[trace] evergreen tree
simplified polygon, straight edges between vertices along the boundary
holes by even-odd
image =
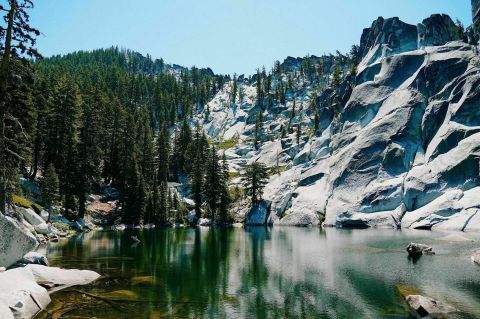
[[[49,214],[47,222],[49,222],[51,217],[51,209],[52,205],[56,204],[59,198],[59,181],[58,176],[53,165],[54,164],[50,164],[46,172],[42,182],[41,194],[43,202]]]
[[[258,162],[254,162],[254,163],[246,166],[245,171],[241,179],[243,185],[246,193],[250,198],[253,206],[258,203],[262,200],[263,190],[265,186],[268,182],[268,169],[265,164]]]
[[[339,87],[341,83],[342,77],[341,79],[342,75],[341,70],[339,65],[337,65],[334,69],[334,71],[332,75],[332,85],[335,89]]]
[[[7,104],[9,89],[9,79],[12,79],[12,60],[21,60],[26,61],[24,57],[41,57],[35,48],[35,37],[39,35],[39,31],[29,25],[29,16],[27,11],[34,6],[32,0],[8,0],[9,9],[0,4],[0,11],[4,12],[3,20],[6,25],[0,25],[0,53],[1,57],[0,66],[0,213],[5,213],[7,198],[7,188],[9,183],[16,178],[16,167],[8,165],[13,158],[14,161],[23,160],[22,156],[13,150],[7,141],[8,128],[6,123],[7,119],[16,119],[9,112],[7,108]],[[12,122],[19,123],[17,119]]]
[[[100,178],[101,153],[100,142],[102,134],[102,126],[101,119],[103,107],[103,103],[101,95],[97,89],[87,94],[83,101],[83,110],[80,121],[79,136],[77,154],[77,175],[75,178],[77,182],[77,187],[76,187],[79,204],[78,211],[78,218],[83,218],[85,214],[85,205],[87,194],[90,193],[93,187],[99,184]]]
[[[222,158],[221,172],[220,187],[220,198],[219,211],[221,220],[224,224],[228,222],[228,214],[229,208],[231,201],[228,184],[229,178],[229,168],[226,157],[225,153],[223,153]]]
[[[219,159],[215,147],[211,147],[210,156],[207,164],[205,182],[205,192],[206,198],[211,214],[212,220],[212,224],[214,224],[216,219],[216,215],[219,204],[221,191],[222,191],[222,182],[223,176],[221,168],[219,164]]]
[[[236,103],[237,93],[238,91],[237,76],[238,75],[234,74],[232,88],[232,95],[231,99],[234,104]]]

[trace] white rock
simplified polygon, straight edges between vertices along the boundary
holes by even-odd
[[[198,226],[210,226],[211,222],[210,219],[206,218],[201,218],[199,219],[198,220]]]
[[[453,313],[458,312],[458,310],[446,304],[428,297],[417,295],[411,295],[406,297],[407,304],[421,317],[440,318],[445,318],[446,315]]]
[[[34,226],[36,226],[45,223],[45,221],[32,209],[28,208],[20,208],[19,210],[27,222]]]
[[[11,218],[0,214],[0,266],[8,267],[24,256],[28,252],[33,250],[38,244],[35,238],[31,233],[24,231],[18,222]]]
[[[52,230],[48,224],[44,223],[37,225],[34,227],[36,232],[40,234],[47,235],[53,232],[52,231]]]
[[[29,264],[25,268],[31,271],[34,277],[38,281],[45,281],[50,282],[56,285],[63,285],[67,286],[78,285],[85,285],[90,283],[100,278],[99,274],[93,271],[86,270],[68,269],[64,269],[53,267],[49,267],[41,265]]]
[[[48,259],[43,255],[39,253],[35,252],[30,252],[26,254],[25,254],[19,262],[25,264],[36,264],[41,265],[48,266]]]
[[[275,223],[275,225],[287,226],[297,226],[302,227],[313,226],[317,226],[320,224],[320,220],[318,215],[314,213],[310,212],[306,211],[308,212],[297,212],[288,214],[279,221],[280,222]]]
[[[47,222],[49,217],[49,213],[47,211],[43,210],[40,213],[41,218],[46,222]]]
[[[0,273],[0,281],[1,285],[0,294],[0,315],[4,318],[11,318],[13,314],[15,318],[32,318],[41,310],[46,308],[46,307],[51,301],[47,290],[36,283],[33,273],[28,268],[17,268]],[[9,314],[1,304],[8,306],[10,310]]]

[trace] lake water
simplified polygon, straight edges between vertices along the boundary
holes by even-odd
[[[470,261],[471,252],[480,247],[480,236],[475,234],[460,234],[475,240],[468,242],[452,242],[440,240],[449,234],[423,231],[308,229],[300,228],[256,228],[131,230],[120,232],[92,232],[47,246],[47,255],[52,266],[95,270],[105,277],[91,285],[71,288],[54,294],[48,312],[41,314],[40,318],[118,318],[411,318],[401,293],[420,293],[446,302],[464,312],[454,318],[480,318],[480,267]],[[423,256],[415,261],[407,257],[405,248],[411,241],[433,245],[436,256]],[[135,245],[131,235],[137,235],[141,242]]]

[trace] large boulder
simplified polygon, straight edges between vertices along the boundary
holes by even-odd
[[[272,206],[268,203],[263,201],[263,202],[253,205],[248,213],[246,214],[245,219],[245,225],[250,226],[259,226],[266,225],[270,214],[270,206]]]
[[[38,244],[34,236],[29,232],[24,230],[24,229],[17,221],[10,217],[4,216],[0,214],[0,267],[8,267],[13,264],[21,258],[27,253],[35,248]]]
[[[19,208],[19,212],[27,222],[34,226],[37,226],[45,223],[45,222],[41,216],[36,213],[33,209],[27,208]]]
[[[100,278],[99,274],[93,271],[86,270],[68,269],[63,269],[55,267],[48,267],[43,265],[33,264],[29,264],[24,268],[31,272],[36,280],[40,282],[46,282],[50,283],[55,286],[65,286],[86,285]]]
[[[51,301],[47,290],[37,284],[32,271],[26,268],[17,268],[0,273],[0,281],[1,285],[0,294],[0,318],[32,318],[47,306]]]
[[[30,252],[26,254],[25,254],[19,262],[23,264],[36,264],[41,265],[48,266],[48,259],[43,255],[37,252]]]
[[[309,211],[302,212],[297,212],[288,214],[279,221],[274,225],[288,226],[307,227],[312,226],[316,226],[320,225],[320,219],[318,214],[313,213]]]

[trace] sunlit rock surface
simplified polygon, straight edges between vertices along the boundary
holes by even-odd
[[[289,93],[285,102],[269,106],[263,113],[263,123],[258,131],[259,141],[254,147],[255,117],[258,112],[255,79],[238,84],[244,93],[241,101],[230,102],[232,83],[227,84],[208,104],[209,114],[199,113],[196,118],[214,139],[230,142],[225,152],[232,172],[241,173],[243,165],[257,161],[264,163],[272,169],[271,179],[264,192],[264,200],[270,204],[267,211],[254,208],[246,217],[246,224],[316,224],[316,219],[330,226],[351,227],[380,227],[475,231],[480,231],[480,171],[480,58],[472,46],[459,40],[451,17],[436,14],[431,16],[416,26],[407,24],[396,18],[378,18],[361,36],[359,55],[363,58],[358,67],[356,79],[347,77],[335,93],[329,86],[321,92],[300,78],[296,80],[294,94]],[[298,72],[302,59],[288,58],[281,64],[286,72]],[[318,131],[313,134],[313,112],[309,107],[315,94],[319,113]],[[322,60],[325,73],[331,68],[326,57],[310,57],[312,64]],[[332,93],[340,100],[336,106],[331,104]],[[336,117],[333,106],[340,111]],[[238,178],[233,180],[234,185],[240,182]]]

